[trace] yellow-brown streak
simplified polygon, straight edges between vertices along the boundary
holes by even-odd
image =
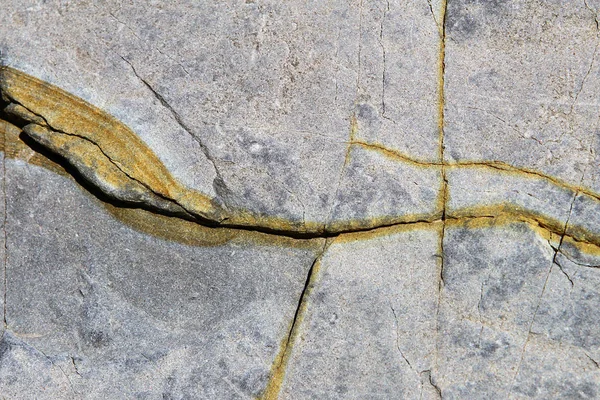
[[[283,247],[288,248],[313,248],[315,240],[298,240],[283,236],[229,228],[207,227],[192,221],[163,215],[137,208],[118,207],[106,202],[100,201],[98,202],[114,217],[137,231],[159,238],[191,246],[205,247],[221,245],[234,240],[241,243]],[[0,119],[0,151],[4,151],[5,157],[13,159],[19,159],[57,174],[74,180],[72,176],[60,165],[32,149],[19,138],[22,130],[8,122]],[[86,190],[82,191],[91,196]]]
[[[146,181],[140,181],[153,191],[168,194],[178,203],[218,223],[224,215],[211,199],[200,193],[186,188],[175,180],[161,162],[133,132],[112,117],[79,99],[53,86],[10,68],[4,66],[0,71],[1,76],[0,87],[6,100],[13,102],[9,111],[42,127],[48,122],[48,128],[58,129],[57,133],[73,138],[86,138],[97,145],[101,153],[106,154],[116,167]],[[257,214],[243,209],[232,209],[220,225],[226,227],[247,227],[251,229],[261,229],[283,235],[294,233],[307,234],[312,237],[335,236],[348,231],[374,229],[381,226],[399,224],[408,224],[420,221],[431,222],[438,219],[445,208],[447,197],[445,180],[443,180],[436,211],[419,215],[383,216],[337,222],[324,228],[324,221],[295,221],[283,218]],[[350,146],[358,146],[380,152],[385,156],[424,167],[441,168],[444,177],[447,168],[489,168],[512,174],[545,179],[559,187],[582,193],[600,201],[600,195],[586,188],[571,184],[534,170],[519,168],[497,161],[426,162],[416,159],[378,144],[357,140],[358,121],[352,116],[350,122]],[[18,140],[8,140],[6,147],[7,154],[20,152],[19,157],[34,163],[50,165],[56,172],[64,174],[64,170],[55,164],[46,162],[45,158],[34,152]],[[568,230],[575,236],[585,238],[589,241],[600,242],[600,235],[572,225]],[[98,152],[92,157],[90,152],[80,149],[73,157],[79,156],[85,160],[86,154],[89,168],[103,164],[104,160]],[[443,108],[440,103],[440,139],[443,135]],[[118,188],[125,184],[117,179],[112,183]],[[500,205],[495,209],[500,210],[504,206]],[[440,81],[440,91],[444,87]],[[440,151],[444,148],[440,142]],[[111,175],[106,180],[111,181]]]
[[[190,208],[193,212],[214,220],[222,220],[222,210],[217,209],[210,199],[205,195],[185,188],[173,178],[165,166],[133,131],[111,116],[88,103],[54,86],[9,67],[0,67],[0,88],[5,99],[24,108],[29,112],[42,119],[54,131],[85,138],[96,144],[114,164],[126,174],[147,186],[160,195],[180,203],[186,208]],[[91,164],[93,160],[86,160]]]

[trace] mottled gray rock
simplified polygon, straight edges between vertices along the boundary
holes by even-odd
[[[0,42],[5,62],[77,95],[112,114],[134,130],[182,183],[234,206],[242,205],[253,212],[302,221],[319,221],[328,217],[336,199],[336,181],[330,178],[341,174],[354,120],[359,128],[355,139],[377,142],[424,160],[438,161],[438,71],[440,38],[432,8],[426,1],[415,3],[381,1],[373,2],[280,3],[274,2],[170,2],[159,7],[113,1],[101,3],[26,3],[11,0],[4,4],[0,25],[10,27],[1,33]]]
[[[367,219],[373,221],[377,225],[405,221],[415,221],[421,219],[431,219],[441,217],[442,207],[440,200],[440,190],[442,177],[440,168],[426,168],[421,165],[400,162],[378,151],[360,146],[353,146],[349,151],[347,163],[341,174],[332,213],[329,218],[333,226],[340,226],[344,228],[352,228],[352,222]]]
[[[319,241],[296,244],[289,240],[271,243],[262,236],[232,235],[224,237],[210,231],[202,247],[169,241],[137,231],[116,219],[93,197],[82,192],[73,181],[22,161],[8,159],[6,163],[8,210],[7,225],[8,247],[6,332],[2,340],[0,370],[0,393],[22,398],[41,396],[103,398],[245,398],[258,395],[266,385],[273,360],[279,352],[280,341],[287,333],[309,268],[322,246]]]
[[[497,397],[520,398],[596,398],[600,389],[600,370],[594,359],[598,353],[597,333],[590,333],[590,326],[597,326],[597,296],[586,295],[597,279],[599,270],[579,266],[580,279],[568,278],[575,275],[574,265],[566,265],[560,255],[555,259],[554,244],[544,239],[526,224],[519,223],[500,227],[469,228],[469,226],[447,227],[444,239],[445,262],[443,275],[444,283],[440,304],[437,366],[434,376],[444,398],[484,398]]]
[[[600,89],[599,36],[597,3],[581,1],[563,2],[535,0],[485,1],[475,0],[448,0],[446,21],[445,94],[445,160],[494,160],[544,172],[578,186],[583,179],[586,186],[598,191],[597,171],[583,176],[592,161],[597,167],[598,129],[600,103],[597,94]]]
[[[321,399],[358,398],[433,398],[428,374],[434,364],[436,329],[436,312],[438,301],[438,278],[440,274],[439,235],[442,223],[433,225],[423,224],[413,229],[391,229],[363,238],[352,236],[334,241],[327,249],[320,263],[316,284],[307,303],[307,310],[296,346],[290,356],[287,375],[282,387],[282,398],[317,398]]]
[[[558,186],[551,180],[535,175],[520,174],[513,171],[504,171],[486,166],[475,166],[464,168],[447,168],[446,177],[448,182],[447,215],[456,216],[496,215],[506,212],[521,213],[525,216],[543,217],[551,221],[556,221],[561,227],[565,225],[570,216],[571,205],[574,201],[577,192],[571,188]],[[597,206],[598,200],[590,198],[590,203]]]
[[[76,2],[4,0],[0,17],[0,61],[16,73],[12,88],[0,72],[0,132],[3,139],[0,221],[0,304],[4,318],[0,331],[0,398],[276,399],[337,398],[476,399],[501,398],[600,398],[600,105],[600,1],[469,0],[281,2],[267,1]],[[55,85],[116,118],[61,110],[50,101],[67,97],[42,96],[43,81]],[[25,87],[35,110],[15,100],[26,73],[42,80]],[[185,208],[199,198],[220,211],[198,217]],[[116,123],[131,129],[130,137],[114,135]],[[67,131],[85,117],[83,133]]]

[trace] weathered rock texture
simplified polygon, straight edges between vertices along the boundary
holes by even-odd
[[[282,2],[44,2],[4,0],[0,17],[0,133],[2,138],[1,275],[0,398],[278,399],[399,398],[407,399],[598,398],[600,394],[600,10],[599,1],[470,0]]]

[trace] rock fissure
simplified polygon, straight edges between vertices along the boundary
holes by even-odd
[[[303,288],[300,294],[296,309],[286,337],[276,358],[272,368],[271,375],[263,395],[261,398],[265,400],[277,400],[285,377],[287,366],[295,344],[299,337],[301,327],[305,317],[307,310],[309,298],[317,283],[320,270],[320,263],[331,242],[328,238],[323,244],[323,246],[313,261],[308,271],[306,280]]]
[[[440,36],[439,62],[438,103],[439,155],[439,163],[441,166],[441,185],[439,194],[442,211],[441,220],[442,224],[439,233],[439,272],[437,294],[436,319],[435,354],[432,370],[438,368],[438,359],[440,343],[440,313],[442,302],[442,297],[444,286],[444,272],[445,262],[444,245],[447,215],[448,197],[448,181],[446,173],[445,158],[444,152],[445,148],[444,142],[445,136],[444,126],[445,122],[445,61],[446,19],[447,3],[443,0],[442,1],[441,9]],[[441,391],[435,386],[438,391],[441,399]],[[432,384],[430,371],[430,380]]]
[[[395,326],[395,344],[396,348],[404,362],[408,365],[408,367],[418,375],[417,371],[414,368],[400,347],[399,342],[399,326],[398,317],[396,311],[390,303],[390,309],[391,309],[394,320]]]
[[[2,173],[3,179],[2,184],[3,204],[4,208],[3,223],[3,247],[4,253],[2,259],[3,263],[2,268],[2,275],[3,283],[2,281],[3,295],[2,293],[3,301],[3,324],[4,330],[8,329],[7,317],[8,281],[8,272],[7,268],[8,262],[8,236],[7,232],[8,214],[8,198],[6,184],[7,186],[6,165],[6,154],[4,154],[2,160]],[[6,144],[5,132],[2,132],[2,142]]]
[[[75,134],[60,130],[54,127],[41,115],[37,114],[23,105],[18,103],[14,99],[10,99],[16,104],[18,104],[25,109],[43,120],[47,127],[56,133],[79,138],[94,145],[111,164],[112,164],[129,179],[136,182],[158,197],[170,202],[172,202],[176,204],[188,213],[190,216],[199,217],[192,212],[186,209],[186,207],[181,204],[176,200],[166,196],[154,190],[151,186],[128,173],[120,164],[119,162],[113,159],[110,155],[106,153],[100,145],[91,139],[82,135]],[[32,135],[27,132],[26,125],[22,131],[33,139],[37,141]],[[39,143],[43,145],[45,144]]]
[[[517,379],[521,370],[527,348],[532,334],[532,330],[542,302],[554,265],[558,266],[561,271],[568,279],[572,288],[574,284],[571,278],[566,273],[557,261],[557,257],[567,232],[569,222],[575,201],[578,195],[576,191],[571,201],[568,213],[560,239],[558,244],[554,251],[551,264],[546,275],[542,289],[537,301],[528,329],[525,341],[521,351],[520,359],[511,383],[509,387],[508,396],[510,398]],[[583,181],[583,175],[582,173],[581,181]]]
[[[443,91],[440,98],[440,142],[439,146],[440,158],[439,162],[424,162],[416,160],[380,145],[366,142],[356,139],[357,124],[356,117],[350,116],[350,135],[345,162],[341,169],[337,192],[353,145],[381,152],[385,155],[418,165],[440,169],[442,173],[442,181],[439,195],[441,204],[438,211],[419,215],[409,215],[393,217],[386,217],[381,220],[358,220],[346,226],[331,224],[330,219],[337,202],[334,199],[327,219],[322,223],[302,221],[301,225],[295,226],[287,221],[265,216],[255,216],[239,210],[227,215],[221,213],[219,217],[212,215],[217,209],[214,204],[205,209],[207,214],[197,213],[196,209],[203,210],[201,206],[192,205],[193,209],[174,198],[163,194],[165,188],[160,192],[154,189],[155,184],[164,186],[171,177],[164,182],[147,182],[129,173],[103,149],[104,145],[82,134],[75,135],[55,127],[50,127],[56,132],[86,140],[98,148],[100,154],[133,182],[139,183],[152,194],[181,208],[183,215],[174,215],[150,204],[141,204],[141,207],[154,212],[191,220],[208,227],[222,227],[267,233],[301,239],[305,239],[335,237],[347,233],[372,231],[381,228],[409,224],[438,222],[440,218],[438,212],[442,214],[441,222],[445,223],[452,218],[463,215],[467,217],[488,217],[493,218],[504,215],[503,205],[499,204],[482,212],[466,213],[458,209],[453,211],[454,216],[448,214],[447,201],[451,185],[446,174],[450,169],[471,167],[476,168],[491,168],[509,173],[526,174],[532,177],[542,178],[557,186],[587,195],[596,200],[600,200],[600,196],[578,185],[567,184],[555,178],[538,172],[525,170],[500,162],[479,162],[473,161],[447,162],[443,161]],[[537,215],[533,212],[517,208],[511,212],[514,220],[525,219],[554,233],[561,234],[546,217]],[[7,89],[12,91],[11,86],[3,85],[3,96],[31,115],[32,119],[45,126],[50,126],[49,121],[39,112],[35,112],[11,96]],[[25,85],[32,85],[31,80],[37,85],[46,85],[43,90],[54,90],[47,85],[10,68],[8,72],[12,82],[21,78]],[[584,233],[576,232],[570,235],[577,241],[589,243],[597,246],[600,242],[593,234],[591,239],[587,239]],[[104,195],[110,198],[112,194],[104,192],[101,188],[95,187]],[[137,165],[128,165],[127,168],[136,171]],[[111,148],[110,152],[118,152],[118,149]],[[56,97],[70,95],[58,93]],[[69,158],[59,154],[69,163]],[[42,106],[36,105],[37,109],[44,110]],[[107,142],[111,146],[115,147],[113,142]],[[67,101],[73,101],[71,97],[67,97]],[[443,90],[442,83],[439,91]],[[184,191],[183,196],[188,196]],[[440,73],[445,69],[441,68]]]

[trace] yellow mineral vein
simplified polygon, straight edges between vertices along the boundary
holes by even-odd
[[[10,67],[0,67],[0,91],[7,106],[3,112],[27,122],[21,131],[50,151],[61,156],[105,195],[134,204],[138,203],[169,216],[177,216],[214,228],[242,228],[298,238],[334,237],[350,232],[365,231],[372,232],[389,226],[439,222],[446,218],[449,223],[475,218],[493,218],[496,222],[523,221],[561,235],[562,222],[554,220],[541,212],[505,203],[454,210],[443,216],[444,204],[438,204],[435,210],[421,214],[390,215],[342,221],[327,225],[322,221],[298,222],[270,216],[258,215],[243,209],[230,209],[204,194],[186,187],[177,181],[159,159],[137,135],[122,123],[103,111],[58,88]],[[359,140],[352,135],[349,145],[376,151],[389,158],[423,168],[478,168],[498,170],[519,176],[545,180],[556,187],[586,194],[600,202],[600,195],[586,188],[571,184],[534,170],[519,168],[497,161],[426,162],[378,144]],[[20,158],[65,175],[63,168],[52,162],[47,162],[44,157],[16,138],[22,129],[0,120],[0,128],[11,140],[4,139],[3,147],[8,157]],[[575,241],[591,246],[600,246],[600,233],[570,224],[567,235]],[[439,190],[442,195],[447,185],[443,184]],[[447,196],[440,196],[443,203]],[[153,224],[140,224],[147,227]]]

